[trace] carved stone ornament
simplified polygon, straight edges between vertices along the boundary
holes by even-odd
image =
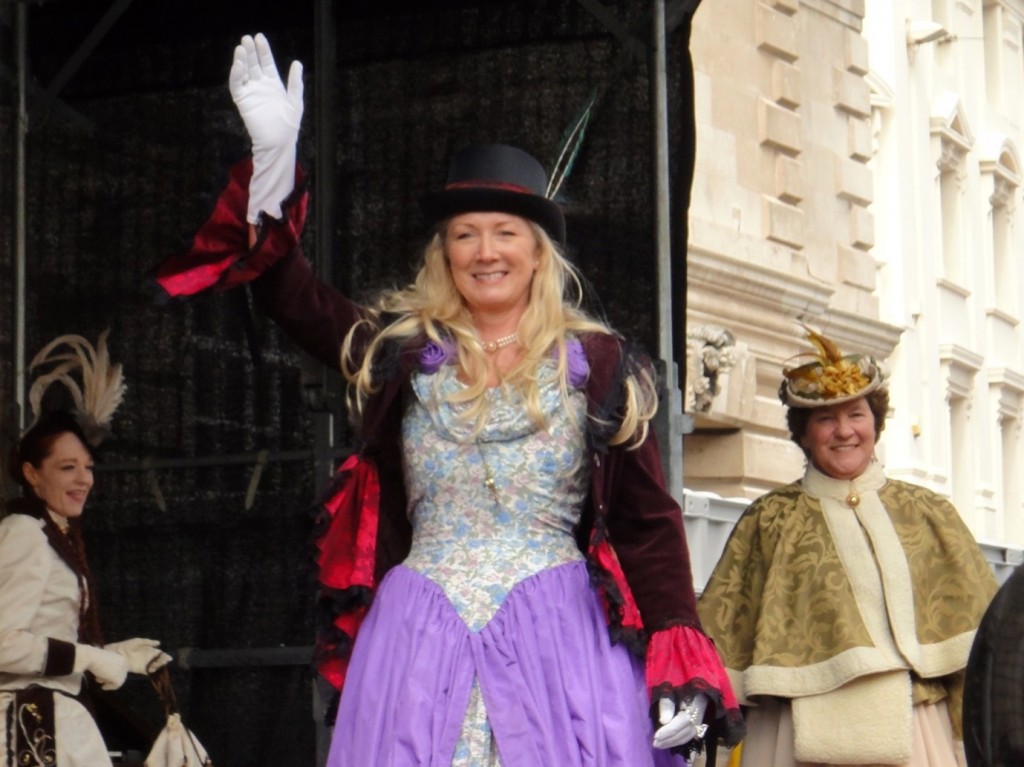
[[[735,339],[730,331],[722,326],[707,324],[687,328],[687,361],[685,403],[685,411],[693,413],[704,413],[709,412],[714,399],[720,390],[719,375],[731,368],[736,364],[736,356],[734,350]]]

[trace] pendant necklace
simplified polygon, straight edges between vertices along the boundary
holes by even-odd
[[[497,488],[494,476],[490,466],[486,459],[484,452],[483,445],[478,441],[476,444],[484,470],[485,477],[484,484],[491,492],[494,498],[495,504],[499,506],[501,505],[499,500]]]

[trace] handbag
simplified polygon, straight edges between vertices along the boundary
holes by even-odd
[[[165,726],[158,734],[144,763],[144,767],[213,767],[213,763],[203,746],[195,736],[184,724],[177,706],[176,700],[168,669],[164,666],[149,675],[150,680],[164,707],[166,718]]]

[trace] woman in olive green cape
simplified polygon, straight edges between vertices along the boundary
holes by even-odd
[[[825,764],[895,764],[928,767],[956,767],[963,764],[963,739],[960,724],[964,669],[977,626],[997,586],[992,571],[955,508],[946,499],[920,486],[887,478],[873,453],[889,404],[882,367],[869,355],[842,355],[832,341],[809,330],[816,352],[808,363],[787,368],[780,391],[791,435],[808,457],[804,478],[757,498],[739,520],[699,601],[700,618],[717,646],[745,710],[748,732],[742,752],[742,767],[780,767]]]

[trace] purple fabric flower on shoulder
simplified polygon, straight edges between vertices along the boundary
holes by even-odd
[[[589,375],[590,369],[582,343],[577,339],[574,338],[567,341],[566,346],[566,359],[569,384],[574,387],[580,387],[585,383]]]
[[[427,374],[435,374],[442,366],[450,361],[454,355],[454,350],[446,344],[440,344],[432,340],[425,344],[420,353],[419,361],[422,371]]]

